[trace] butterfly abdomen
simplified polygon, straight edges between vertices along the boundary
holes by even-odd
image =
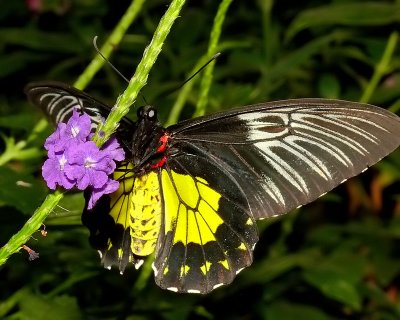
[[[161,225],[161,220],[162,216],[161,211],[161,200],[159,183],[157,173],[153,172],[150,172],[136,178],[134,187],[131,198],[130,223],[130,233],[132,240],[131,245],[131,249],[134,254],[141,256],[145,256],[149,255],[154,251],[157,241]]]

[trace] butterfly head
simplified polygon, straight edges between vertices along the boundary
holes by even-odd
[[[150,105],[146,105],[148,106],[144,106],[140,107],[137,111],[137,114],[138,122],[141,121],[154,122],[158,122],[158,117],[156,108]]]

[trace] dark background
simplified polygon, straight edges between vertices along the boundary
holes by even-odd
[[[129,268],[122,277],[116,270],[103,270],[96,252],[87,243],[88,232],[81,224],[82,197],[80,193],[69,193],[46,221],[47,237],[37,232],[27,245],[41,254],[39,259],[30,262],[25,251],[13,255],[0,270],[0,318],[15,319],[148,319],[400,319],[399,287],[400,277],[400,149],[364,173],[347,182],[322,198],[282,218],[259,223],[261,238],[256,248],[254,264],[242,272],[231,285],[220,288],[206,296],[175,294],[158,288],[151,277],[146,281],[138,280],[141,271]],[[221,56],[215,67],[207,112],[269,100],[302,97],[318,97],[360,100],[384,54],[389,38],[400,26],[400,1],[318,1],[237,1],[229,7],[220,41]],[[24,84],[34,80],[57,80],[72,84],[94,56],[92,38],[97,34],[101,45],[129,6],[129,1],[74,0],[42,0],[42,9],[36,10],[30,1],[3,1],[0,6],[0,245],[4,245],[32,214],[48,192],[39,174],[44,155],[40,150],[49,128],[32,138],[32,130],[42,116],[38,110],[28,104],[23,93]],[[182,83],[200,57],[206,53],[212,24],[220,1],[204,1],[188,1],[177,20],[142,93],[148,102],[157,106],[164,122],[179,92],[167,96],[168,91]],[[112,62],[128,77],[132,75],[169,1],[152,0],[146,2],[139,16],[111,57]],[[397,46],[368,102],[396,111],[400,110],[400,50]],[[112,105],[127,85],[110,68],[105,67],[96,76],[85,91]],[[194,112],[199,90],[198,76],[188,97],[180,119],[189,118]],[[20,188],[15,181],[27,181],[31,187]]]

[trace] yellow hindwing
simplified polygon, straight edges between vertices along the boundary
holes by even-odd
[[[203,245],[211,241],[216,241],[215,234],[218,227],[224,223],[224,222],[218,214],[219,202],[221,195],[210,187],[204,179],[184,174],[180,174],[171,170],[169,174],[166,170],[162,170],[162,176],[163,192],[165,207],[165,235],[170,231],[174,231],[173,245],[181,241],[185,245],[192,243]]]

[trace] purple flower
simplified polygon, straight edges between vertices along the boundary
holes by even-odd
[[[42,168],[42,174],[49,188],[54,189],[59,185],[67,189],[74,187],[83,190],[89,187],[92,191],[88,206],[89,209],[93,208],[96,202],[102,195],[111,193],[118,189],[119,183],[109,178],[109,175],[112,174],[116,167],[115,161],[120,161],[124,160],[125,155],[116,138],[112,138],[105,144],[103,148],[99,149],[94,142],[90,140],[93,135],[90,131],[91,127],[90,116],[84,113],[81,115],[75,110],[67,123],[59,123],[54,133],[47,138],[44,146],[48,153],[48,158],[45,162]]]
[[[75,184],[73,180],[69,179],[66,175],[66,170],[68,170],[68,166],[67,159],[64,153],[60,155],[55,155],[46,160],[42,168],[42,174],[49,188],[54,190],[58,184],[66,189],[71,189]]]
[[[103,187],[99,188],[93,188],[92,191],[90,198],[88,202],[88,208],[89,210],[93,208],[95,204],[104,194],[108,194],[113,192],[117,190],[119,187],[119,182],[111,179],[109,179],[105,185]]]
[[[68,126],[64,123],[59,123],[56,130],[46,139],[44,146],[47,151],[48,149],[48,151],[49,156],[54,156],[55,153],[63,150],[62,146],[60,142],[65,134],[66,126]]]
[[[67,155],[68,161],[71,166],[70,170],[65,173],[69,179],[76,180],[78,189],[82,190],[86,189],[89,185],[95,188],[101,188],[108,180],[108,175],[112,173],[115,169],[115,164],[107,153],[99,150],[95,143],[91,141],[89,141],[79,145],[74,148],[68,148]]]
[[[84,112],[81,116],[78,111],[73,111],[73,113],[71,117],[68,121],[67,123],[65,132],[67,137],[71,139],[75,139],[77,141],[82,141],[82,142],[86,141],[90,133],[91,127],[91,123],[90,116]]]
[[[103,145],[102,150],[110,155],[113,160],[117,161],[121,161],[125,159],[125,155],[124,151],[120,146],[116,138],[114,137],[112,137]]]
[[[90,134],[91,125],[90,124],[90,116],[84,113],[83,115],[79,115],[79,112],[73,110],[73,114],[66,124],[62,123],[59,123],[56,132],[50,136],[51,138],[49,142],[45,142],[51,147],[54,152],[64,151],[72,145],[74,147],[82,143],[87,141]]]

